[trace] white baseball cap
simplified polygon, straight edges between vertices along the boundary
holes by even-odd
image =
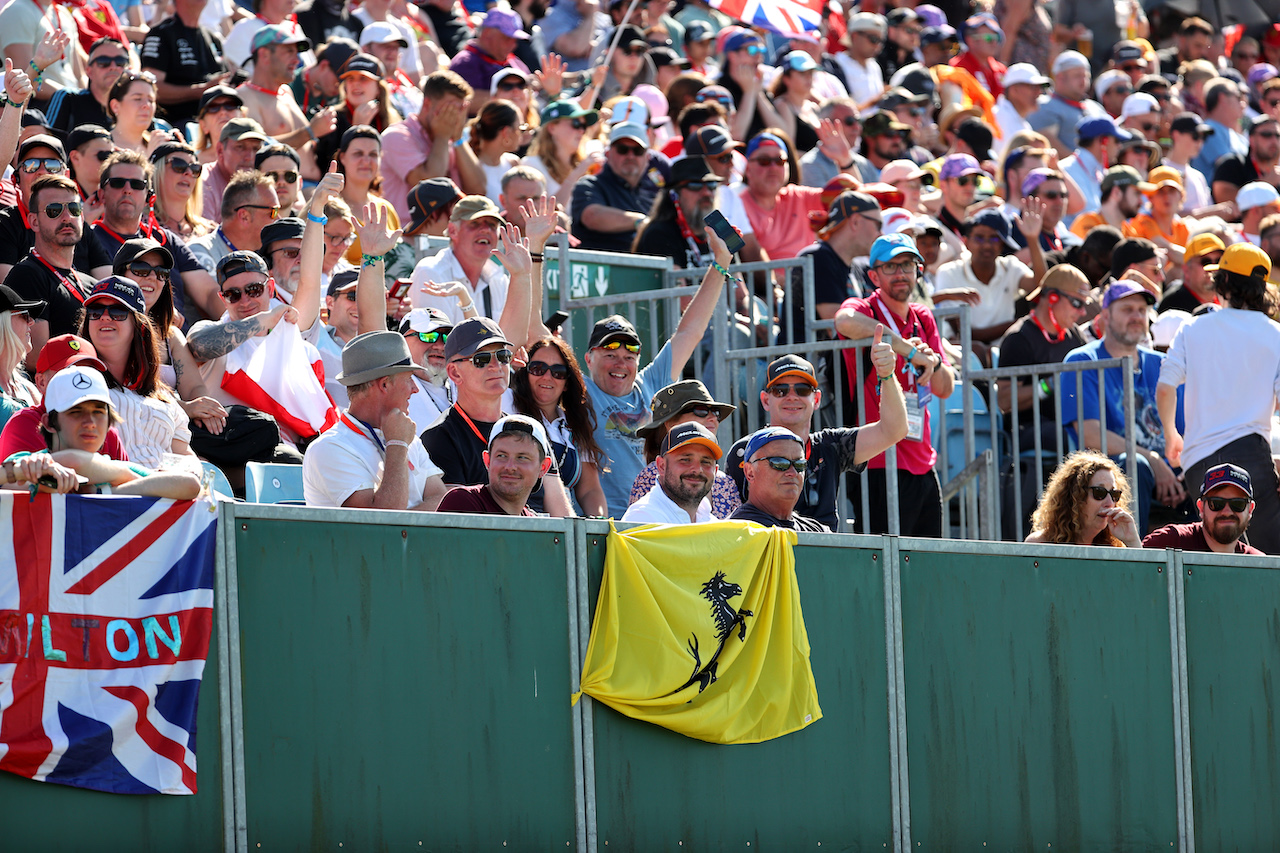
[[[887,234],[898,233],[907,229],[913,223],[912,213],[904,208],[892,207],[882,210],[882,233]]]
[[[1096,96],[1100,99],[1106,95],[1112,87],[1122,83],[1131,88],[1130,79],[1129,75],[1125,72],[1115,69],[1101,73],[1094,82],[1094,89]]]
[[[1241,213],[1249,209],[1275,203],[1280,203],[1280,192],[1271,184],[1259,181],[1254,181],[1241,186],[1236,198],[1236,204]]]
[[[110,396],[103,374],[91,368],[80,365],[74,365],[58,372],[50,380],[45,391],[43,401],[47,412],[64,412],[86,401],[100,401],[110,406]]]
[[[1036,67],[1029,63],[1018,63],[1009,66],[1001,84],[1006,88],[1016,84],[1029,84],[1039,86],[1051,85],[1052,81],[1049,77],[1042,75]]]
[[[375,21],[365,26],[361,31],[360,44],[362,48],[371,44],[382,44],[397,41],[403,49],[409,47],[409,43],[405,36],[394,24],[384,21]]]
[[[491,448],[495,440],[505,433],[521,433],[526,434],[533,438],[543,451],[545,457],[552,457],[552,450],[545,430],[541,423],[529,417],[517,414],[505,416],[495,423],[490,432],[487,447]]]
[[[1126,118],[1161,114],[1160,103],[1150,94],[1139,92],[1128,95],[1123,103],[1120,116],[1122,120]]]
[[[1054,61],[1052,68],[1052,73],[1056,75],[1066,70],[1074,68],[1080,68],[1089,69],[1090,65],[1089,60],[1077,51],[1069,50],[1061,53]]]

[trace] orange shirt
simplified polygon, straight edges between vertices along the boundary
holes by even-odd
[[[1175,215],[1171,234],[1163,232],[1153,218],[1148,214],[1142,214],[1126,222],[1126,228],[1132,230],[1132,235],[1126,230],[1126,236],[1140,237],[1152,240],[1161,238],[1178,247],[1185,247],[1190,238],[1188,229],[1183,219]]]
[[[1082,239],[1086,237],[1089,231],[1096,226],[1109,224],[1100,212],[1090,211],[1081,214],[1075,219],[1070,227],[1070,231]],[[1125,221],[1120,229],[1124,237],[1131,237],[1142,236],[1132,232],[1131,221]]]

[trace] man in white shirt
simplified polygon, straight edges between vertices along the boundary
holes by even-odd
[[[409,413],[420,430],[425,430],[437,421],[452,406],[456,393],[446,373],[445,346],[448,335],[454,326],[443,313],[433,308],[415,308],[401,322],[399,331],[406,338],[413,361],[424,369],[425,376],[414,375],[419,392],[410,398]]]
[[[844,74],[850,94],[858,104],[861,111],[872,107],[885,90],[883,75],[876,58],[886,39],[887,25],[884,16],[867,12],[858,12],[850,17],[848,27],[848,44],[845,52],[834,57]]]
[[[628,508],[621,520],[627,522],[678,524],[707,522],[711,520],[710,494],[722,452],[712,433],[700,423],[689,421],[673,427],[663,440],[660,454],[656,460],[659,475],[657,485]]]
[[[1207,136],[1214,132],[1213,128],[1206,124],[1195,113],[1183,112],[1173,119],[1170,128],[1171,146],[1162,162],[1180,173],[1186,194],[1180,213],[1185,216],[1214,203],[1206,176],[1189,163],[1198,157]]]
[[[347,388],[351,404],[336,423],[309,446],[303,461],[304,495],[308,506],[319,506],[434,511],[445,492],[440,469],[430,459],[407,412],[409,398],[418,391],[412,376],[424,371],[411,360],[405,339],[393,331],[374,331],[357,336],[343,349],[343,370],[336,379]]]
[[[498,245],[498,229],[506,222],[496,204],[485,196],[469,195],[457,202],[450,216],[448,231],[450,246],[418,262],[412,273],[413,300],[416,307],[433,307],[443,312],[455,326],[464,319],[457,297],[435,296],[423,286],[427,283],[463,282],[467,287],[481,316],[499,320],[505,306],[511,277],[491,256]]]
[[[1020,288],[1029,292],[1034,288],[1037,280],[1032,270],[1008,252],[1017,251],[1018,247],[1012,236],[1008,219],[996,210],[988,209],[966,219],[964,223],[965,255],[940,266],[935,284],[939,290],[966,288],[978,291],[980,298],[970,311],[973,340],[977,342],[992,342],[1002,337],[1015,318],[1015,304]],[[1028,240],[1035,254],[1039,254],[1038,240]]]
[[[1032,129],[1027,117],[1037,111],[1039,95],[1052,83],[1051,79],[1043,75],[1030,63],[1018,63],[1009,67],[1003,79],[1004,92],[997,98],[994,114],[999,140],[996,147],[1001,160],[1007,151],[1009,142],[1018,132]]]

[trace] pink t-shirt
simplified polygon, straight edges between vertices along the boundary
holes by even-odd
[[[787,185],[779,192],[776,206],[770,211],[760,207],[745,188],[741,192],[742,202],[757,239],[771,259],[786,259],[795,258],[801,250],[815,242],[817,236],[810,226],[809,211],[824,211],[821,199],[822,189],[797,185]]]
[[[868,298],[849,298],[841,306],[841,310],[850,309],[876,319],[888,328],[894,328],[902,338],[920,337],[946,362],[936,321],[927,307],[913,303],[908,304],[908,317],[902,317],[890,314],[885,303],[875,294]],[[929,411],[924,409],[922,440],[902,439],[896,446],[898,468],[914,474],[924,474],[932,469],[938,458],[932,444]],[[879,398],[876,392],[877,377],[869,362],[864,362],[864,392],[867,424],[879,419]],[[894,375],[905,395],[917,396],[917,389],[914,374],[899,355]],[[855,398],[856,364],[857,350],[845,349],[844,355],[851,399]],[[885,465],[885,456],[882,452],[868,463],[868,467],[883,469]]]
[[[410,188],[405,177],[414,169],[422,165],[431,152],[432,143],[417,116],[410,116],[406,120],[389,127],[382,135],[383,186],[380,195],[392,203],[401,221],[406,227],[411,219],[407,198]],[[461,183],[456,164],[456,152],[451,148],[448,159],[448,175],[457,185]]]

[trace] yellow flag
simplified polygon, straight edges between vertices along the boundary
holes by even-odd
[[[756,743],[796,731],[821,718],[809,657],[810,648],[803,620],[793,555],[796,533],[736,521],[692,525],[648,525],[619,533],[611,527],[602,583],[578,697],[584,693],[630,717],[657,724],[693,738],[720,743]]]

